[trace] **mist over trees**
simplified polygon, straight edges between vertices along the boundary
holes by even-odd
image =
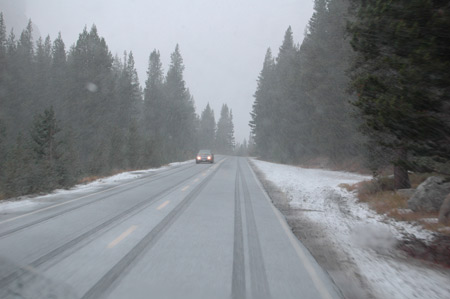
[[[170,162],[191,159],[200,146],[213,148],[216,143],[216,125],[213,112],[208,105],[200,119],[195,112],[194,99],[185,83],[183,75],[184,66],[179,45],[175,47],[167,73],[163,70],[159,51],[155,50],[150,53],[146,82],[143,90],[140,85],[132,52],[124,52],[122,57],[112,55],[104,39],[99,34],[95,25],[88,29],[84,28],[75,44],[67,49],[60,33],[53,43],[49,36],[34,41],[31,21],[17,39],[13,31],[6,33],[3,16],[0,12],[0,198],[47,191],[71,186],[83,178],[102,176],[129,169],[156,167]],[[227,126],[232,121],[230,112]]]
[[[291,27],[287,29],[277,57],[273,57],[272,51],[268,48],[258,82],[250,125],[256,146],[256,153],[263,158],[285,163],[300,163],[324,156],[334,162],[357,155],[362,138],[357,129],[357,121],[351,117],[353,107],[348,102],[353,98],[345,92],[350,81],[345,72],[353,55],[349,43],[345,40],[346,14],[348,6],[345,1],[323,1],[315,1],[315,11],[309,23],[303,43],[299,46],[294,43]]]
[[[235,147],[234,132],[233,117],[232,110],[228,108],[227,104],[223,104],[222,106],[219,120],[217,124],[217,129],[215,143],[215,148],[218,153],[225,154],[233,154]]]
[[[450,47],[448,30],[450,23],[450,8],[445,1],[380,1],[342,0],[315,0],[314,13],[307,28],[305,38],[300,46],[295,44],[290,27],[286,32],[277,57],[273,57],[271,49],[267,51],[258,82],[250,123],[255,145],[255,153],[264,159],[287,163],[305,163],[325,158],[335,164],[356,158],[362,161],[375,173],[388,165],[394,166],[395,188],[409,188],[408,170],[419,171],[436,171],[448,174],[450,143],[449,59]]]
[[[248,151],[264,159],[285,163],[314,163],[325,161],[338,165],[350,161],[364,162],[375,174],[384,167],[393,166],[396,188],[409,187],[408,171],[448,173],[450,156],[450,35],[450,8],[447,2],[422,0],[406,1],[314,0],[314,11],[300,45],[294,40],[291,28],[287,29],[278,53],[267,50],[257,82],[250,124],[251,136],[241,144],[235,142],[232,110],[224,103],[217,120],[209,104],[197,116],[194,100],[184,79],[184,64],[180,48],[176,44],[167,70],[163,70],[159,50],[150,52],[145,86],[140,87],[133,52],[113,56],[96,27],[84,28],[75,44],[67,47],[60,34],[52,41],[49,36],[34,40],[32,22],[17,37],[14,31],[8,33],[1,13],[0,20],[0,198],[51,190],[72,185],[82,178],[101,176],[128,169],[155,167],[174,161],[192,158],[199,148],[210,148],[219,153],[245,155]]]
[[[216,123],[213,109],[211,109],[209,104],[209,102],[203,111],[202,111],[199,124],[199,140],[198,140],[200,148],[211,149],[215,148],[214,145],[216,138]]]

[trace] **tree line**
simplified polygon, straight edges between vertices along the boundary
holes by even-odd
[[[60,33],[53,42],[49,36],[34,41],[31,20],[17,39],[13,30],[7,35],[3,16],[0,12],[0,197],[11,197],[73,186],[83,178],[101,176],[125,170],[155,167],[174,161],[190,159],[200,147],[208,147],[224,153],[230,153],[234,147],[234,131],[231,111],[225,103],[217,125],[212,110],[208,105],[200,116],[196,115],[194,99],[184,81],[184,65],[179,46],[175,47],[168,70],[164,74],[159,51],[155,50],[150,53],[147,76],[143,89],[140,85],[132,52],[124,52],[123,57],[112,55],[104,39],[99,35],[95,24],[89,30],[85,27],[75,44],[67,50]]]
[[[328,0],[315,0],[313,16],[310,20],[301,46],[294,43],[291,28],[287,30],[277,56],[273,57],[271,49],[267,51],[255,94],[250,124],[257,154],[263,158],[285,163],[300,163],[324,157],[335,163],[356,158],[363,161],[375,174],[382,168],[390,165],[394,167],[395,184],[397,188],[409,188],[408,171],[428,172],[433,171],[449,174],[448,169],[450,157],[450,103],[449,99],[450,61],[450,7],[447,1],[410,0],[398,1]]]

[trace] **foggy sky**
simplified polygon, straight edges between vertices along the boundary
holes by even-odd
[[[215,112],[216,121],[218,120],[222,103],[227,103],[233,111],[236,141],[241,142],[250,135],[248,124],[258,75],[261,70],[265,52],[269,46],[276,56],[286,30],[291,25],[296,43],[301,43],[306,25],[313,12],[313,0],[137,0],[0,0],[0,10],[9,9],[11,1],[19,4],[17,9],[26,9],[22,14],[15,12],[14,21],[5,13],[6,25],[22,26],[14,29],[17,37],[25,26],[27,18],[31,18],[41,34],[50,36],[53,41],[60,30],[67,49],[76,42],[85,25],[89,29],[95,23],[100,36],[104,37],[113,55],[117,54],[121,57],[124,51],[133,51],[140,80],[143,88],[146,78],[149,54],[154,48],[160,51],[165,73],[170,62],[170,55],[178,42],[184,60],[185,68],[184,78],[194,98],[198,115],[209,102]]]

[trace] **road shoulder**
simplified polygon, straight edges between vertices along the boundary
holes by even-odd
[[[275,207],[279,210],[286,219],[288,224],[296,237],[310,252],[319,264],[330,276],[336,285],[341,291],[345,298],[351,299],[355,298],[375,298],[368,284],[359,273],[361,273],[357,266],[345,252],[340,252],[334,249],[335,247],[323,232],[324,230],[319,224],[311,221],[302,215],[308,212],[298,209],[294,209],[289,205],[289,201],[286,195],[274,184],[266,179],[263,173],[249,160],[250,165],[266,191]]]

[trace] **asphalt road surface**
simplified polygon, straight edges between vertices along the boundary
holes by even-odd
[[[340,293],[327,275],[290,231],[281,215],[271,203],[245,158],[217,156],[215,164],[186,164],[78,197],[64,198],[32,210],[20,213],[7,213],[0,215],[0,298],[256,298],[311,298],[318,299],[341,298]]]

